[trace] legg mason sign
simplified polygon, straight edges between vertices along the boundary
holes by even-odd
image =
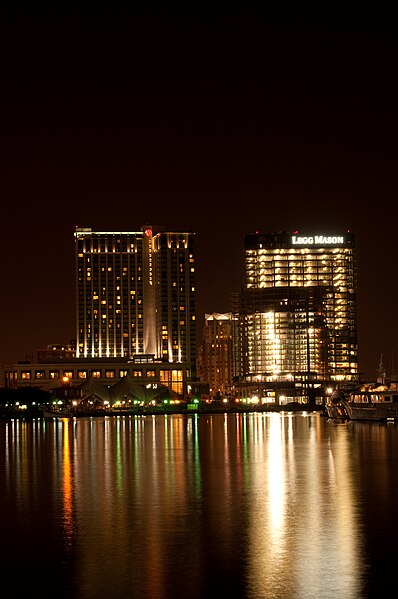
[[[321,235],[309,236],[299,236],[293,235],[291,239],[293,245],[337,245],[344,244],[344,236],[325,236]]]

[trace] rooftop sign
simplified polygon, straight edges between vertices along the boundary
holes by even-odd
[[[292,235],[292,245],[338,245],[344,243],[344,236],[325,236],[321,235],[309,236],[298,236]]]

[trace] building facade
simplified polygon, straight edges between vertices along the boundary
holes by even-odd
[[[310,386],[313,392],[326,381],[349,383],[357,381],[358,372],[357,323],[356,292],[357,278],[354,236],[350,234],[328,236],[322,235],[303,235],[278,232],[263,234],[245,235],[245,288],[242,293],[239,307],[240,343],[235,353],[240,357],[235,362],[238,372],[233,373],[247,384],[257,386],[260,393],[263,383],[273,383],[274,392],[279,385],[281,392],[294,396],[307,395]]]
[[[75,235],[77,336],[76,357],[93,358],[131,358],[139,354],[152,355],[158,360],[173,363],[184,363],[188,365],[188,378],[194,378],[196,373],[196,332],[194,234],[190,232],[174,232],[154,231],[149,225],[136,232],[96,232],[89,228],[76,228]]]
[[[156,359],[151,355],[142,354],[130,360],[125,358],[76,358],[72,359],[64,358],[43,359],[35,363],[26,361],[3,366],[3,377],[6,388],[15,389],[28,386],[46,390],[64,385],[73,388],[82,386],[86,381],[93,379],[99,383],[108,387],[114,386],[123,378],[128,376],[144,387],[162,385],[180,397],[186,396],[188,383],[187,375],[188,369],[186,364],[170,364]]]
[[[211,397],[224,396],[231,394],[232,382],[232,345],[233,323],[233,313],[221,313],[205,314],[205,323],[202,335],[202,341],[198,355],[198,373],[200,380],[209,384],[209,392]]]

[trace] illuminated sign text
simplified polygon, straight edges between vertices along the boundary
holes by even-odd
[[[324,236],[321,235],[317,236],[292,236],[292,245],[312,245],[343,244],[344,242],[344,236]]]

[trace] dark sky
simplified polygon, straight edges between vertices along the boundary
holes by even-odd
[[[82,45],[64,35],[50,43],[13,44],[13,52],[2,52],[0,68],[0,191],[2,214],[0,363],[21,359],[49,343],[66,343],[75,336],[74,230],[76,225],[111,231],[139,230],[144,222],[196,232],[198,317],[201,324],[205,312],[229,312],[231,291],[238,290],[243,279],[243,234],[279,230],[340,234],[349,229],[356,235],[359,268],[358,313],[360,371],[374,377],[381,352],[388,370],[398,358],[397,185],[397,55],[394,37],[374,32],[331,31],[310,32],[272,31],[236,24],[225,33],[215,27],[210,36],[186,28],[183,36],[139,35],[139,22],[132,36],[103,35]]]

